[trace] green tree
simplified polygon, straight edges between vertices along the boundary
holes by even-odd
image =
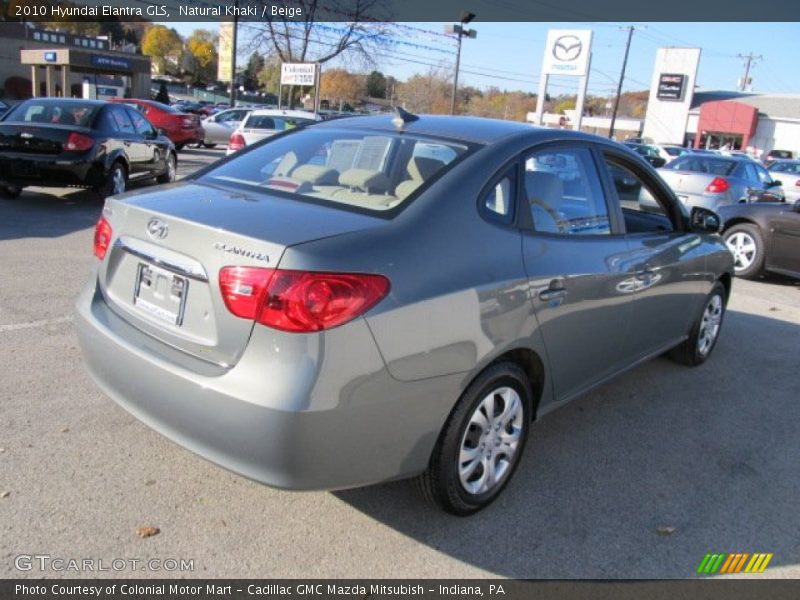
[[[264,65],[257,75],[257,79],[258,87],[264,91],[271,94],[277,95],[279,91],[281,69],[279,61],[273,57],[269,57],[264,60]]]
[[[366,83],[366,89],[368,97],[381,98],[386,98],[387,84],[386,77],[380,71],[374,70],[367,76]]]
[[[246,89],[252,90],[259,87],[259,74],[265,66],[265,60],[263,56],[255,50],[249,58],[243,73],[243,84]]]

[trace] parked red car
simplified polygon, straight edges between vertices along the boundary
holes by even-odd
[[[198,115],[181,112],[170,106],[156,101],[131,98],[113,98],[111,102],[124,103],[134,107],[144,114],[147,119],[156,127],[164,130],[168,138],[174,143],[177,150],[181,150],[184,145],[202,142],[204,137],[201,121]]]

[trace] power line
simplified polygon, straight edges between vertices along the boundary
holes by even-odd
[[[763,55],[755,55],[751,52],[746,55],[739,54],[736,56],[744,61],[744,76],[741,81],[740,87],[740,91],[745,92],[749,81],[749,76],[751,68],[755,66],[755,62],[763,59]]]

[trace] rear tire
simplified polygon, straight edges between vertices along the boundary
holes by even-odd
[[[14,199],[18,198],[21,194],[23,190],[23,186],[17,186],[14,185],[10,186],[4,186],[0,187],[0,195],[5,198],[10,199]]]
[[[723,284],[717,281],[703,304],[703,310],[693,325],[688,338],[683,342],[668,352],[669,358],[678,363],[688,366],[698,366],[706,361],[712,353],[720,334],[726,308],[726,292]]]
[[[532,417],[532,389],[525,372],[515,363],[503,362],[488,367],[464,392],[448,418],[433,451],[428,469],[416,479],[420,490],[425,497],[451,514],[465,517],[482,509],[496,499],[510,480],[522,456]]]
[[[102,200],[109,196],[122,193],[127,189],[127,172],[124,166],[121,162],[114,162],[110,169],[103,184],[95,188],[96,192]]]
[[[181,143],[180,144],[176,144],[175,147],[176,151],[180,151],[184,148],[185,144]]]
[[[748,279],[754,279],[762,273],[765,257],[763,252],[765,247],[761,233],[757,226],[747,223],[742,223],[733,226],[723,233],[723,240],[734,257],[734,271],[736,276]]]

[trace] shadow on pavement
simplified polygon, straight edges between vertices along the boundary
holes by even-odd
[[[693,370],[660,358],[636,368],[534,424],[522,463],[511,483],[493,506],[469,518],[455,518],[425,504],[408,481],[334,493],[337,498],[393,529],[454,558],[497,575],[526,578],[691,578],[706,552],[773,552],[772,567],[800,564],[800,538],[797,534],[797,499],[800,495],[800,393],[795,362],[800,341],[800,325],[730,310],[716,352],[706,364]]]

